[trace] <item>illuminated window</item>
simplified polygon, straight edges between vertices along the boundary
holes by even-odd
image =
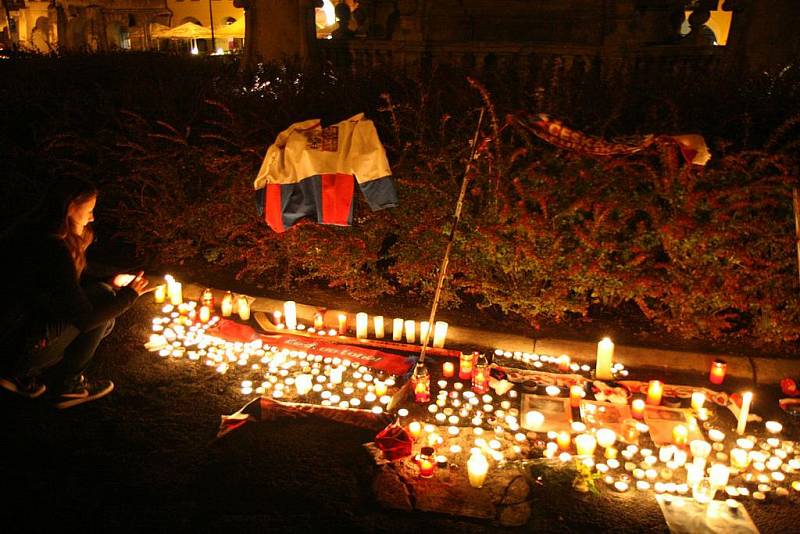
[[[728,11],[722,11],[722,5],[725,0],[719,0],[716,10],[710,12],[710,18],[705,24],[709,29],[713,31],[716,39],[716,44],[720,46],[726,46],[731,25],[732,13]],[[681,30],[681,35],[686,35],[690,32],[690,27],[688,22],[688,18],[691,12],[687,10],[686,15],[686,19],[683,24]]]

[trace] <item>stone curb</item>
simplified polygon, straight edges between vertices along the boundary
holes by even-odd
[[[448,325],[447,344],[474,347],[485,350],[500,349],[513,352],[535,352],[548,355],[568,354],[576,362],[594,363],[597,343],[549,338],[535,339],[519,335]],[[712,361],[721,356],[694,352],[687,352],[620,345],[615,345],[614,360],[629,368],[644,369],[660,372],[670,371],[697,373],[703,376],[707,375]],[[727,363],[727,376],[751,381],[755,384],[777,384],[783,377],[799,375],[800,363],[790,359],[777,359],[728,355],[722,357]],[[264,297],[255,297],[250,310],[268,313],[283,309],[283,301]],[[297,303],[297,319],[306,324],[312,324],[314,315],[324,307]],[[355,312],[325,308],[324,320],[327,325],[337,324],[337,316],[343,313],[347,315],[348,325],[355,326]],[[204,288],[187,282],[184,286],[184,294],[189,298],[197,299]],[[217,303],[223,297],[224,291],[212,289]],[[387,335],[391,330],[391,320],[386,320]]]

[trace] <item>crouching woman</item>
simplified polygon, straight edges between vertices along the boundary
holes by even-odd
[[[54,407],[63,409],[104,397],[115,387],[110,380],[89,380],[82,374],[92,360],[101,341],[112,329],[115,318],[125,312],[146,289],[148,282],[142,275],[117,275],[111,283],[90,279],[85,273],[87,249],[94,239],[91,227],[98,191],[91,183],[77,178],[66,178],[54,182],[37,207],[0,238],[0,247],[11,261],[7,263],[0,287],[4,302],[0,309],[0,387],[12,393],[29,398],[39,397],[47,391]]]

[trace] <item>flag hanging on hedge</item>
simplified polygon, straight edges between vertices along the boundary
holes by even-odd
[[[347,226],[352,224],[355,189],[356,182],[373,211],[396,206],[398,201],[386,154],[373,123],[361,113],[324,129],[318,119],[295,123],[279,134],[275,142],[269,147],[254,183],[258,213],[275,232],[283,232],[303,217],[310,217],[319,223]]]
[[[526,120],[517,119],[516,122],[543,140],[561,148],[593,156],[607,156],[632,154],[640,151],[655,143],[676,143],[687,163],[699,165],[705,165],[711,156],[703,137],[697,134],[674,135],[648,135],[622,141],[607,141],[600,138],[587,135],[579,131],[568,128],[560,121],[551,118],[545,114],[538,114]]]

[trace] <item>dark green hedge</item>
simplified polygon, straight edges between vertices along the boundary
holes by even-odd
[[[201,257],[247,280],[286,286],[317,279],[366,301],[393,293],[430,302],[479,108],[486,105],[490,112],[482,133],[489,138],[472,180],[451,261],[443,304],[451,307],[466,298],[523,317],[533,324],[587,314],[594,308],[635,310],[651,323],[690,338],[714,338],[760,346],[796,342],[800,336],[797,262],[790,192],[797,182],[798,106],[798,76],[793,68],[775,75],[642,79],[623,72],[611,80],[582,79],[578,72],[525,88],[507,74],[486,75],[473,87],[462,72],[443,69],[414,79],[394,72],[302,74],[290,68],[266,68],[250,79],[238,74],[236,65],[190,58],[130,54],[5,61],[0,67],[0,103],[3,114],[1,151],[8,191],[3,208],[7,219],[38,194],[42,183],[64,173],[88,174],[104,185],[103,219],[148,262],[163,264]],[[361,110],[375,120],[390,157],[401,200],[401,207],[373,214],[359,198],[354,228],[302,224],[283,234],[274,234],[256,216],[250,186],[267,146],[289,123],[318,116],[333,123]],[[704,133],[714,156],[705,169],[686,167],[675,149],[661,146],[630,157],[594,159],[555,149],[506,122],[521,111],[548,112],[589,133],[609,137],[647,133]]]

